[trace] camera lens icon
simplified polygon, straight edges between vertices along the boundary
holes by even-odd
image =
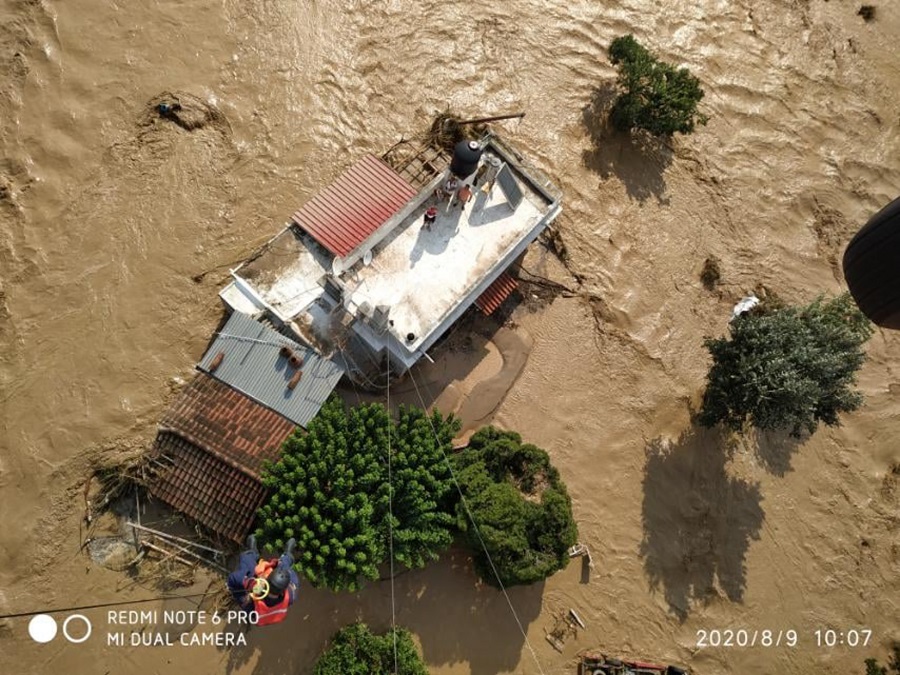
[[[63,622],[62,632],[67,641],[74,644],[84,643],[90,636],[92,632],[92,624],[86,616],[79,614],[69,615]],[[58,624],[54,618],[46,614],[39,614],[31,618],[28,628],[29,635],[36,643],[50,643],[56,636],[58,631]],[[83,623],[83,633],[77,629],[77,622]],[[73,621],[76,622],[76,626],[72,626]]]
[[[58,631],[57,623],[50,615],[44,614],[39,614],[32,617],[29,623],[28,628],[29,635],[35,642],[42,643],[48,643],[54,639]]]

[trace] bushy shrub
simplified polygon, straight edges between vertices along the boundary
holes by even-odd
[[[567,490],[545,451],[530,444],[523,444],[518,434],[486,426],[471,437],[469,447],[457,456],[458,477],[470,514],[461,502],[457,508],[457,520],[472,550],[477,571],[486,582],[497,585],[497,575],[504,586],[531,583],[544,579],[566,566],[568,559],[568,550],[576,541],[577,531]],[[470,521],[469,514],[477,527],[477,532]],[[491,567],[491,560],[497,573]]]
[[[365,624],[355,623],[342,629],[333,637],[330,645],[317,662],[314,669],[314,675],[429,675],[427,670],[419,655],[409,632],[401,628],[396,628],[396,670],[395,663],[394,634],[390,631],[384,635],[374,635]]]
[[[721,279],[721,264],[719,259],[715,256],[710,256],[705,259],[700,275],[700,279],[706,289],[713,290]]]

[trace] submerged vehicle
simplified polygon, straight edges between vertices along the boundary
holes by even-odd
[[[602,654],[592,653],[582,654],[579,675],[687,675],[687,670],[671,665],[666,666],[640,661],[624,661],[608,657]]]

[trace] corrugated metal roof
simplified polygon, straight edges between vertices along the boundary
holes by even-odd
[[[201,448],[237,465],[253,476],[258,476],[264,460],[277,460],[283,443],[296,427],[294,423],[225,384],[201,372],[186,386],[164,415],[160,423],[162,429],[174,432]]]
[[[309,347],[297,343],[235,310],[199,363],[198,368],[271,409],[304,428],[315,416],[343,375],[341,368]],[[293,391],[287,386],[296,371],[280,353],[280,346],[288,346],[303,359],[302,376]],[[213,362],[221,352],[223,357],[218,367],[212,368]]]
[[[240,543],[246,537],[265,496],[265,489],[257,479],[178,435],[165,431],[159,431],[152,451],[157,459],[157,472],[149,487],[151,494],[214,531]]]
[[[517,280],[505,271],[475,300],[476,306],[486,315],[492,314],[517,287]]]
[[[366,155],[310,200],[292,216],[292,221],[311,235],[319,243],[336,256],[343,257],[349,254],[416,195],[414,188],[383,161],[371,155]]]

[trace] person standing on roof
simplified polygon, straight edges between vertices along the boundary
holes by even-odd
[[[261,626],[280,622],[285,619],[289,608],[296,600],[296,594],[299,587],[299,579],[292,567],[294,562],[293,553],[297,541],[293,538],[288,541],[283,554],[279,557],[261,561],[254,534],[247,538],[247,550],[241,554],[237,569],[229,575],[227,583],[233,597],[239,606],[246,612],[256,612],[259,618],[257,624]]]
[[[424,229],[428,232],[430,230],[432,225],[435,223],[438,212],[437,208],[434,206],[430,206],[426,211],[424,217]]]
[[[459,181],[456,177],[451,175],[444,185],[444,192],[448,200],[448,204],[452,204],[454,198],[459,187]]]
[[[461,210],[464,210],[467,203],[472,196],[472,192],[468,184],[464,183],[459,189],[457,193],[457,199],[460,205]]]

